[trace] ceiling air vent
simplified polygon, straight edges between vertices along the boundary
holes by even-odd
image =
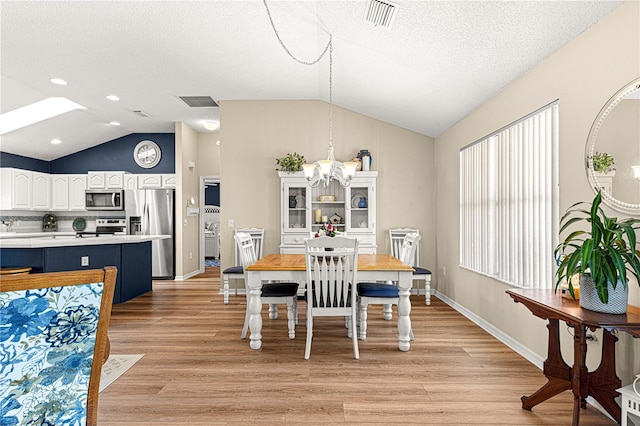
[[[188,106],[193,108],[204,107],[218,107],[219,105],[209,96],[179,96],[179,98],[185,102]]]
[[[397,4],[387,1],[371,0],[368,6],[365,16],[365,20],[375,26],[380,26],[386,28],[390,28],[396,13]]]
[[[151,116],[147,113],[141,110],[134,110],[133,112],[138,115],[146,118]]]

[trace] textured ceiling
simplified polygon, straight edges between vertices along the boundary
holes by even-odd
[[[218,108],[190,108],[177,97],[207,95],[216,100],[313,99],[328,101],[328,61],[324,59],[314,66],[301,65],[289,57],[279,44],[271,28],[263,1],[89,1],[81,2],[1,1],[0,80],[1,112],[6,112],[50,96],[64,96],[86,107],[1,136],[0,150],[49,161],[133,132],[173,132],[175,121],[183,121],[199,132],[206,132],[201,122],[218,118]],[[333,102],[340,106],[434,138],[622,3],[618,1],[398,1],[397,15],[390,29],[374,27],[363,19],[368,1],[347,1],[268,1],[273,19],[290,52],[308,62],[319,56],[331,32],[334,42]],[[57,76],[69,82],[68,86],[56,86],[48,80]],[[112,93],[121,97],[119,102],[108,101],[105,96]],[[132,111],[141,109],[152,116],[144,119]],[[52,137],[64,140],[60,145],[50,145]],[[106,124],[113,119],[122,123],[117,127]]]

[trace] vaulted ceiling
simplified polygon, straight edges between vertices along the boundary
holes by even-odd
[[[239,1],[1,1],[0,92],[2,114],[48,97],[65,97],[85,107],[2,135],[0,141],[2,151],[49,161],[130,133],[173,132],[175,122],[183,121],[199,132],[207,132],[202,123],[206,120],[218,120],[218,107],[190,108],[179,96],[209,96],[218,102],[226,100],[309,99],[329,100],[329,62],[326,56],[315,65],[301,65],[288,55],[275,37],[263,0]],[[622,3],[622,1],[396,1],[395,15],[389,28],[373,25],[364,19],[370,1],[271,1],[267,3],[277,31],[292,55],[310,63],[320,55],[331,33],[333,40],[333,103],[342,107],[434,138]],[[66,87],[50,83],[54,77],[68,81]],[[105,99],[110,93],[119,96],[119,102]],[[63,141],[60,145],[49,144],[54,137]],[[144,111],[150,117],[142,117],[133,111]]]

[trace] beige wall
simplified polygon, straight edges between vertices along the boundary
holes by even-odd
[[[542,357],[546,356],[546,322],[532,316],[526,308],[513,302],[504,292],[510,287],[495,280],[458,268],[459,228],[458,218],[459,176],[458,157],[460,148],[557,99],[560,103],[560,212],[578,200],[590,201],[594,194],[588,183],[584,168],[584,152],[589,130],[600,109],[615,92],[640,75],[640,2],[627,2],[522,77],[512,83],[497,95],[436,139],[435,164],[437,180],[436,211],[436,235],[438,274],[437,290],[537,353]],[[640,353],[640,346],[624,333],[620,333],[619,372],[624,383],[628,383],[635,373],[640,373],[640,357],[633,361],[633,352]],[[599,343],[590,343],[588,366],[593,367],[598,358]],[[638,286],[634,285],[631,291],[631,302],[638,307],[640,301]],[[570,335],[563,332],[563,345],[571,358],[571,347],[567,348]],[[447,277],[442,279],[442,267],[446,267]]]
[[[222,216],[221,246],[222,268],[233,266],[233,231],[225,227],[229,219],[233,219],[236,227],[265,227],[264,253],[278,252],[280,241],[280,183],[276,170],[276,158],[295,151],[305,156],[310,162],[327,157],[329,104],[319,101],[221,101],[220,106],[221,128],[220,135],[221,163],[220,167]],[[435,176],[433,168],[434,141],[428,137],[334,106],[333,113],[333,141],[336,159],[345,161],[355,156],[360,149],[368,149],[373,155],[372,170],[378,170],[377,240],[378,252],[389,252],[388,231],[390,227],[404,226],[420,228],[423,239],[421,246],[421,264],[430,267],[435,265],[435,211],[433,201],[435,190]]]
[[[187,199],[194,197],[196,201],[194,206],[199,206],[198,135],[194,130],[184,123],[176,123],[175,130],[176,158],[176,180],[175,209],[176,259],[176,279],[187,278],[199,270],[199,216],[187,216],[186,211]],[[187,167],[190,160],[196,163],[194,168]]]
[[[220,176],[220,146],[216,144],[220,137],[219,132],[215,132],[211,133],[197,133],[197,158],[198,172],[199,176]]]

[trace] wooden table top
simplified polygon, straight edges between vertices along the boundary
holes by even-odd
[[[269,254],[247,268],[248,271],[306,271],[306,262],[304,254]],[[413,268],[403,263],[395,257],[389,254],[358,254],[358,271],[403,271],[412,272]]]
[[[640,308],[629,305],[626,314],[606,314],[593,311],[580,307],[579,301],[564,298],[552,289],[545,290],[531,289],[510,289],[506,291],[515,301],[525,304],[536,316],[544,318],[556,318],[574,324],[584,324],[590,327],[624,330],[635,337],[640,337]]]

